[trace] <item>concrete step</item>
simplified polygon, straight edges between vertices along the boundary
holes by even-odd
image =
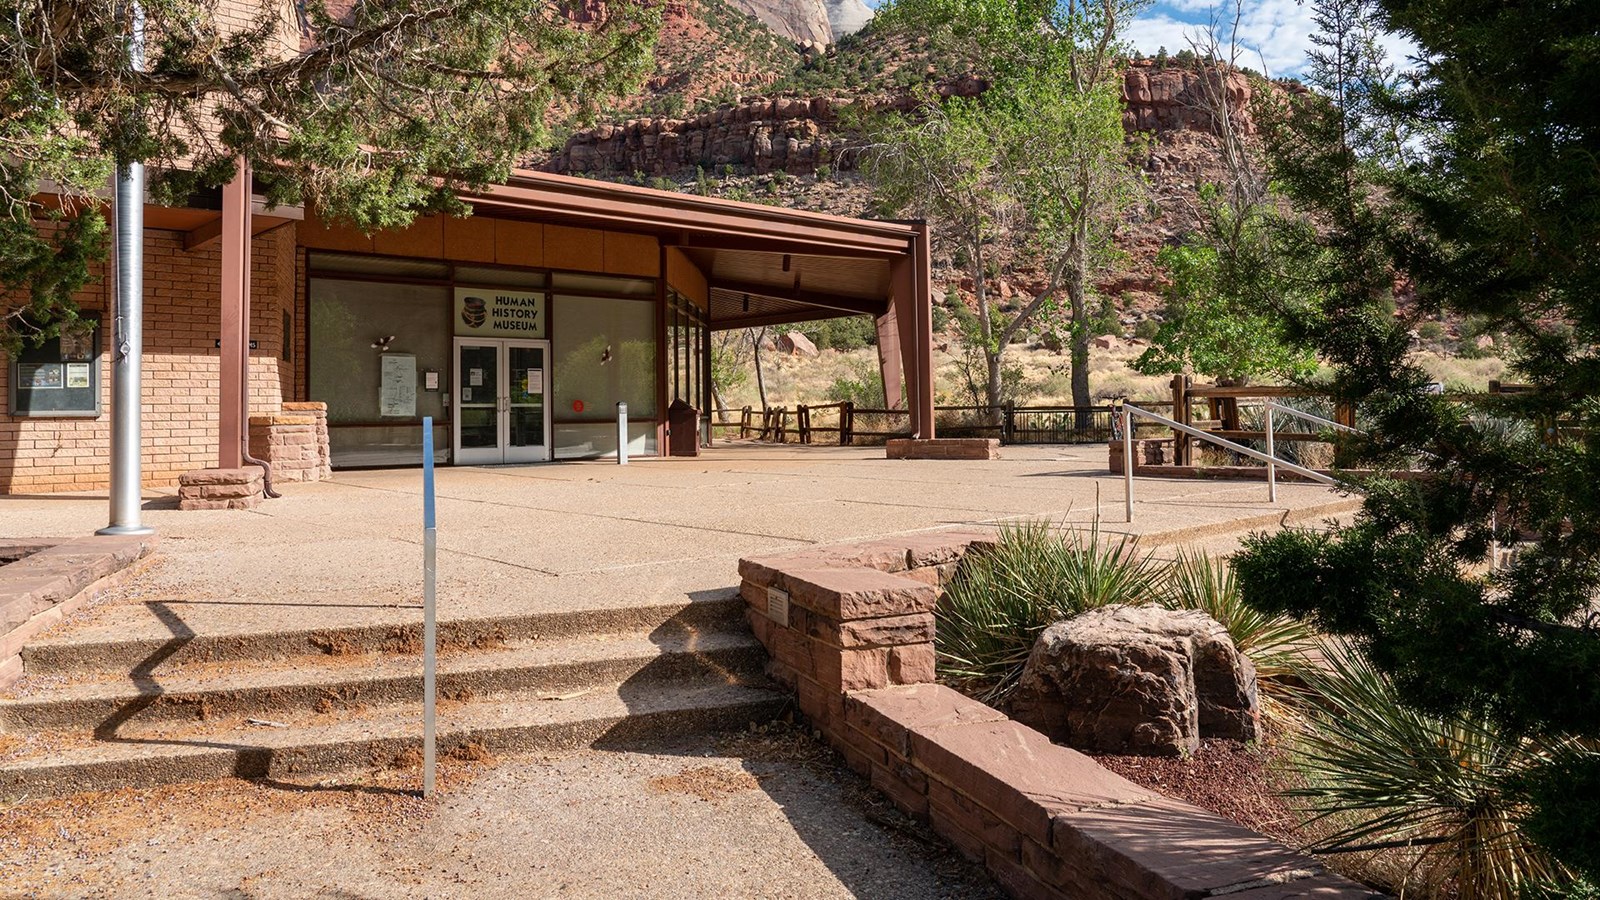
[[[263,726],[238,718],[152,727],[104,741],[74,740],[60,732],[34,735],[0,761],[0,801],[174,782],[228,778],[281,779],[414,767],[421,761],[422,710],[420,704],[288,716],[282,727]],[[769,720],[787,708],[788,697],[770,689],[703,678],[691,681],[614,686],[569,696],[542,699],[518,695],[494,695],[467,701],[441,701],[437,718],[440,755],[473,758],[510,753],[570,749],[587,746],[624,748],[685,731],[731,729]]]
[[[283,659],[176,663],[169,658],[153,669],[120,673],[77,673],[78,678],[32,674],[0,700],[0,734],[47,730],[78,730],[106,738],[165,722],[197,722],[228,717],[283,718],[286,713],[307,713],[421,702],[421,656],[412,654],[360,653]],[[634,685],[707,676],[731,682],[758,678],[766,654],[748,630],[737,624],[725,629],[658,628],[654,634],[586,634],[561,640],[524,640],[490,648],[452,650],[441,654],[438,666],[438,696],[460,700],[506,693],[533,695],[563,693],[599,685]]]
[[[30,675],[59,675],[98,672],[123,675],[134,670],[153,672],[163,666],[230,660],[272,660],[323,655],[346,656],[373,653],[418,653],[421,646],[421,609],[416,609],[407,622],[392,621],[393,611],[385,614],[390,621],[325,628],[244,630],[215,627],[197,632],[182,619],[182,602],[150,603],[150,614],[136,621],[157,621],[159,627],[138,629],[111,627],[67,627],[39,637],[22,650],[25,671]],[[483,618],[440,619],[438,632],[441,651],[498,645],[515,641],[561,639],[587,634],[612,634],[632,631],[669,633],[742,620],[743,603],[734,587],[688,601],[575,609]]]

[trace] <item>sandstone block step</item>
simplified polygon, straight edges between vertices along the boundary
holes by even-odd
[[[37,738],[0,762],[0,800],[165,783],[230,778],[287,778],[414,766],[420,758],[422,715],[420,702],[412,706],[329,713],[277,728],[236,718],[148,732],[115,740],[47,745],[48,735]],[[467,702],[440,702],[438,736],[440,753],[475,756],[594,747],[629,747],[683,731],[739,728],[776,717],[788,706],[787,697],[765,688],[702,681],[683,684],[614,687],[563,699],[493,697]]]
[[[115,731],[119,734],[158,723],[196,721],[231,716],[281,718],[283,713],[416,703],[422,695],[421,660],[418,655],[369,653],[332,656],[300,657],[275,661],[230,661],[172,665],[115,674],[96,673],[76,681],[57,677],[30,677],[0,698],[0,735],[42,730]],[[631,686],[708,676],[730,681],[759,679],[765,652],[751,634],[742,630],[688,631],[669,634],[584,635],[556,641],[527,640],[500,646],[441,654],[438,669],[439,697],[464,698],[509,693],[533,694],[566,692],[597,685],[626,683]]]
[[[401,608],[370,617],[366,623],[302,629],[236,629],[223,618],[200,621],[181,600],[106,610],[103,621],[39,636],[21,651],[29,675],[59,675],[100,672],[123,675],[136,667],[155,675],[165,666],[227,660],[265,660],[385,652],[421,652],[421,609]],[[692,601],[538,612],[519,615],[460,619],[441,618],[438,631],[441,650],[523,640],[553,640],[583,635],[691,629],[741,621],[744,602],[732,591]],[[198,602],[197,610],[215,616],[215,609]]]

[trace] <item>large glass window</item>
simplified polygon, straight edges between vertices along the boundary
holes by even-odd
[[[630,419],[641,420],[657,418],[657,353],[655,304],[644,301],[556,295],[553,299],[551,332],[554,362],[554,415],[558,423],[614,423],[618,401],[627,402]],[[614,450],[615,438],[599,439],[593,429],[567,429],[556,427],[556,456],[600,455]]]
[[[450,371],[450,335],[445,320],[449,310],[449,290],[441,286],[370,282],[315,277],[309,280],[310,332],[310,397],[327,402],[332,461],[335,466],[412,465],[421,462],[422,416],[434,417],[436,461],[448,460],[449,444],[442,390],[428,388],[424,373]]]
[[[670,289],[668,293],[668,346],[672,356],[669,368],[669,401],[680,399],[704,412],[707,373],[703,371],[708,330],[703,312],[687,298]]]

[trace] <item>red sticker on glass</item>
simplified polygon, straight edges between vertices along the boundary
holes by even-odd
[[[572,408],[575,413],[582,413],[586,407],[582,400],[574,400],[572,404]]]

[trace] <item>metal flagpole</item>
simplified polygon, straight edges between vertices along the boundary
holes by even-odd
[[[141,522],[142,484],[141,459],[141,397],[143,250],[145,172],[142,162],[129,161],[119,164],[115,181],[114,231],[115,269],[115,313],[113,323],[110,495],[109,525],[98,534],[150,534],[154,530]],[[131,27],[127,45],[132,70],[144,69],[144,14],[139,4],[131,4]]]
[[[432,416],[423,419],[424,565],[424,751],[423,797],[432,798],[435,785],[436,745],[436,711],[435,707],[436,647],[436,538],[434,475],[434,446]]]

